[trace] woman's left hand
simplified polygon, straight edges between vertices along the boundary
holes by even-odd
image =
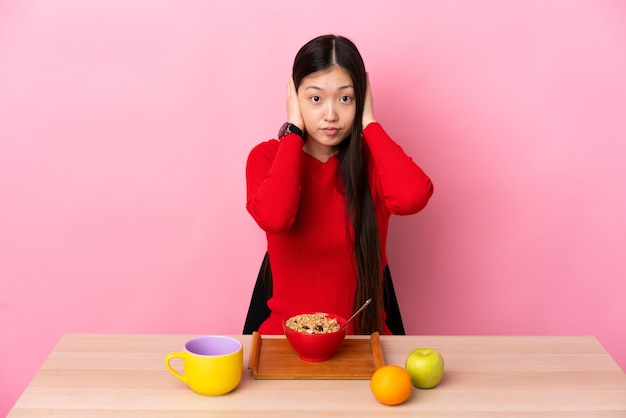
[[[369,124],[376,121],[374,116],[373,107],[373,98],[369,78],[369,73],[366,73],[367,81],[366,92],[365,96],[363,113],[362,122],[362,127],[364,130],[367,126]]]

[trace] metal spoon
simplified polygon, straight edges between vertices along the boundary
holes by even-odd
[[[365,307],[367,307],[372,300],[371,297],[370,299],[366,300],[364,304],[339,328],[339,331],[346,327],[348,323],[352,321]]]

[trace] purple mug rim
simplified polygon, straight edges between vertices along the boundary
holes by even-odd
[[[185,351],[193,355],[205,357],[216,357],[232,355],[242,350],[243,346],[242,342],[236,338],[222,335],[204,335],[188,340],[184,345]]]

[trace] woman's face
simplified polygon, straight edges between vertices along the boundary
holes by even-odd
[[[353,83],[351,77],[342,67],[334,66],[329,69],[311,74],[303,79],[298,89],[298,100],[300,109],[304,122],[307,135],[307,142],[314,141],[311,145],[324,148],[328,147],[333,148],[339,144],[351,134],[356,112],[356,106]]]

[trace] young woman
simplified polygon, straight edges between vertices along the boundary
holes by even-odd
[[[386,133],[374,117],[372,94],[362,58],[355,45],[344,37],[327,35],[315,38],[304,45],[296,55],[287,93],[287,119],[276,139],[259,144],[250,153],[247,164],[247,210],[266,233],[268,246],[244,329],[244,334],[257,330],[262,334],[283,334],[282,322],[292,315],[308,312],[326,312],[348,317],[370,297],[374,300],[351,324],[348,332],[366,334],[376,331],[386,334],[404,332],[387,266],[386,243],[390,214],[405,215],[416,213],[426,205],[434,190],[430,179]],[[387,318],[391,309],[394,319]]]

